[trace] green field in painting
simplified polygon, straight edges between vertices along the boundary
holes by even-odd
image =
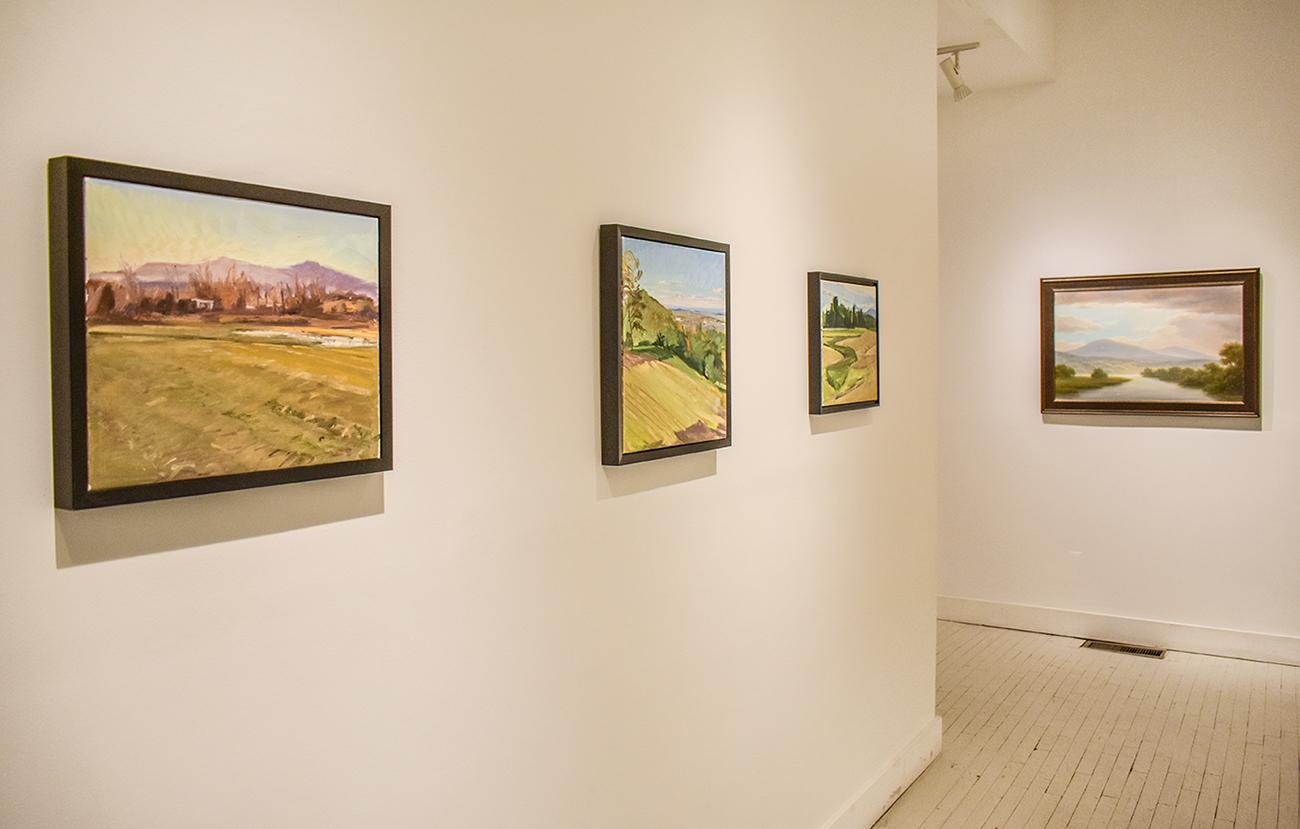
[[[724,391],[685,363],[681,358],[670,352],[656,349],[642,349],[623,353],[623,429],[624,451],[631,452],[722,438],[726,436],[726,400]]]
[[[1130,377],[1120,377],[1108,376],[1099,378],[1084,375],[1080,376],[1055,376],[1055,389],[1057,396],[1065,396],[1076,394],[1081,391],[1097,389],[1109,386],[1122,384],[1130,381]]]
[[[286,328],[213,322],[181,325],[96,325],[89,328],[87,340],[89,483],[95,489],[371,458],[379,456],[379,354],[373,330],[347,331],[306,327]],[[313,335],[361,337],[368,344],[358,347],[335,347],[287,340]],[[271,337],[254,339],[249,331]]]
[[[822,363],[823,367],[822,398],[823,405],[834,405],[862,402],[875,402],[878,398],[878,379],[876,371],[875,356],[877,331],[861,328],[823,328],[822,333]]]

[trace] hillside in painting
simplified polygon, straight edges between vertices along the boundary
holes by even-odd
[[[647,350],[624,352],[623,359],[624,389],[624,451],[630,452],[717,439],[726,436],[726,407],[725,392],[692,369],[675,355]]]
[[[725,438],[727,425],[725,317],[699,308],[670,309],[640,284],[640,264],[635,255],[627,251],[623,264],[623,452],[634,452]]]
[[[876,336],[875,330],[859,329],[823,329],[822,335],[823,349],[822,359],[823,371],[822,405],[839,405],[851,403],[873,402],[878,399],[878,377],[875,364]]]

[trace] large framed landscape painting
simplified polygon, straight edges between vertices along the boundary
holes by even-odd
[[[729,248],[727,244],[620,225],[602,225],[600,235],[600,314],[602,463],[620,465],[731,446]]]
[[[877,280],[812,271],[808,276],[810,414],[823,414],[876,406],[880,404],[878,329],[878,285]]]
[[[1041,399],[1043,412],[1073,412],[1259,416],[1259,320],[1260,274],[1258,269],[1228,270],[1043,279],[1041,283]]]
[[[392,469],[390,334],[390,208],[385,205],[63,156],[49,162],[51,303],[56,507],[78,509]]]

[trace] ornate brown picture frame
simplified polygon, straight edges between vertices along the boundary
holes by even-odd
[[[1044,413],[1104,413],[1259,417],[1260,411],[1260,271],[1252,268],[1041,279],[1041,408]]]

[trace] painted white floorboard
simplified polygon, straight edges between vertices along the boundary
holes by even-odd
[[[940,621],[938,633],[936,709],[944,724],[942,753],[876,824],[877,829],[1150,829],[1158,826],[1179,829],[1300,829],[1300,667],[1170,651],[1163,661],[1078,648],[1080,639]]]
[[[942,595],[937,598],[938,617],[942,620],[1113,641],[1135,643],[1189,652],[1300,666],[1300,637],[1202,626],[1081,611]]]

